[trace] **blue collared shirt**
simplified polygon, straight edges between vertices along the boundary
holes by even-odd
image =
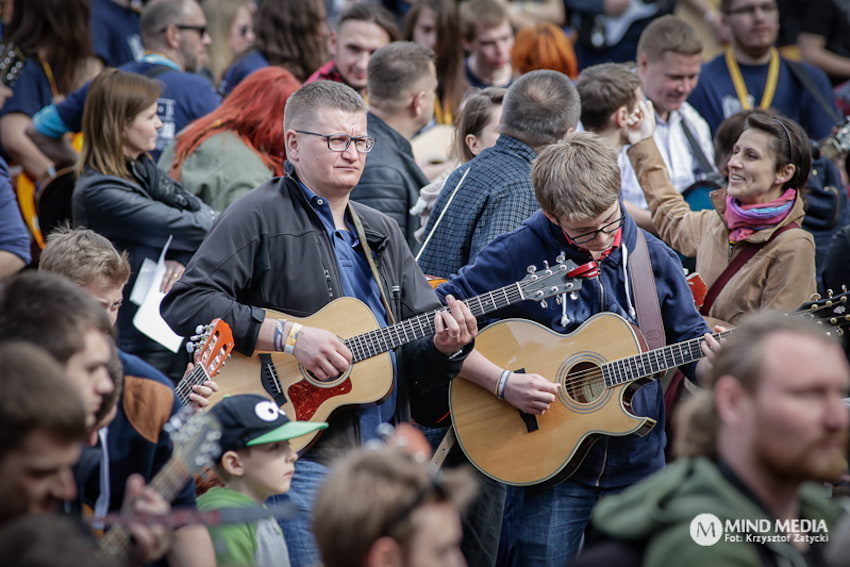
[[[299,185],[322,222],[334,249],[342,285],[343,294],[363,301],[371,310],[381,327],[387,326],[387,316],[377,283],[373,277],[358,236],[349,218],[344,219],[348,230],[340,230],[336,228],[328,200],[316,194],[303,183],[299,181]],[[389,422],[395,410],[396,393],[395,388],[389,398],[380,405],[363,410],[360,415],[361,437],[363,441],[376,437],[375,429],[380,423]],[[390,351],[394,369],[396,373],[396,359],[394,351]]]

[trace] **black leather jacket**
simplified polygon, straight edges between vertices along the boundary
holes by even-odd
[[[367,117],[369,135],[376,138],[375,146],[366,159],[366,164],[360,181],[351,194],[351,200],[366,204],[386,214],[398,223],[410,248],[415,251],[418,247],[418,242],[413,234],[420,226],[420,219],[411,215],[409,211],[417,201],[420,191],[429,181],[414,160],[410,144],[403,136],[385,122],[370,112]]]
[[[288,176],[274,179],[250,192],[225,210],[188,265],[185,274],[163,301],[162,314],[177,333],[191,333],[196,325],[220,317],[231,325],[238,351],[252,354],[264,316],[264,307],[301,317],[309,316],[343,294],[334,251],[321,220],[313,210],[294,178]],[[358,203],[351,203],[361,219],[395,317],[400,321],[442,305],[419,269],[395,222],[379,212]],[[444,383],[459,372],[463,357],[449,359],[435,349],[431,336],[411,342],[397,350],[399,384],[396,419],[409,420],[408,390],[413,385]],[[329,428],[308,452],[309,458],[325,462],[360,442],[356,411],[344,407],[332,415]]]

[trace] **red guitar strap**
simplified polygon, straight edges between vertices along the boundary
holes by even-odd
[[[742,249],[732,260],[711,286],[707,293],[703,304],[699,312],[704,316],[708,315],[717,297],[729,281],[737,272],[742,267],[763,247],[779,235],[787,230],[794,228],[800,228],[798,223],[792,222],[776,230],[767,241],[759,244],[745,243],[742,245]]]

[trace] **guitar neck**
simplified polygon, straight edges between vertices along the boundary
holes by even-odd
[[[191,472],[181,460],[176,458],[171,458],[149,484],[149,487],[163,497],[167,502],[171,502],[185,482],[190,478]],[[130,550],[130,534],[123,526],[117,525],[104,535],[100,543],[99,554],[103,556],[122,558],[126,557]]]
[[[700,347],[705,340],[704,336],[696,338],[607,363],[602,366],[602,371],[607,387],[613,387],[656,374],[687,364],[697,361],[705,356]],[[731,329],[721,332],[711,334],[717,340],[729,336],[734,330]]]
[[[448,309],[444,307],[406,320],[395,324],[352,337],[344,341],[353,354],[353,362],[358,362],[393,349],[423,337],[434,334],[434,314]],[[526,299],[522,292],[521,284],[518,282],[463,301],[469,308],[475,318]]]
[[[192,392],[192,387],[196,385],[201,385],[210,379],[207,374],[202,365],[198,364],[194,368],[189,374],[183,377],[175,388],[175,392],[183,404],[188,406],[191,402],[189,396]]]

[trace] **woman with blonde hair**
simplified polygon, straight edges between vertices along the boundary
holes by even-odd
[[[182,377],[185,361],[138,331],[133,323],[138,307],[129,300],[131,292],[146,260],[156,263],[164,246],[169,243],[165,272],[159,290],[165,293],[182,274],[185,264],[211,227],[216,213],[158,169],[148,153],[155,147],[158,130],[162,125],[156,111],[161,88],[159,82],[134,73],[108,69],[93,81],[86,101],[83,119],[84,144],[78,168],[79,177],[72,196],[72,219],[75,226],[85,226],[109,238],[119,250],[128,252],[133,275],[124,290],[123,305],[118,314],[118,347],[139,356],[173,378]]]
[[[215,38],[207,47],[208,69],[212,76],[214,84],[219,84],[225,71],[235,59],[250,49],[255,41],[255,35],[253,27],[253,15],[257,7],[252,0],[203,0],[202,5],[211,37]]]

